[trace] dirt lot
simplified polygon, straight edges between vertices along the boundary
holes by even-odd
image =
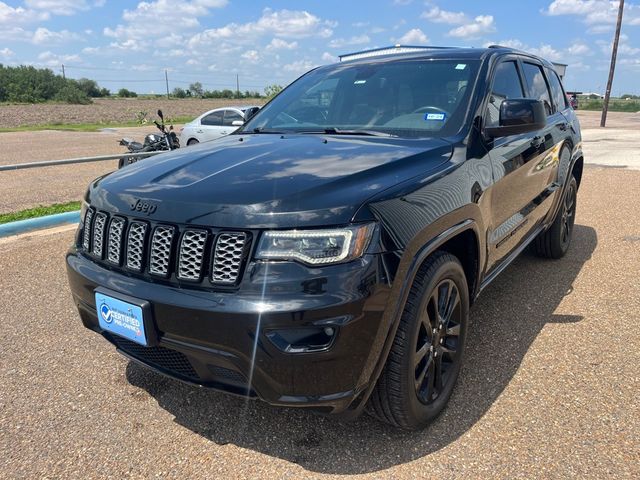
[[[230,105],[259,105],[264,103],[264,99],[243,99],[237,100],[215,99],[137,99],[131,99],[109,98],[110,99],[95,99],[92,105],[41,104],[15,105],[0,105],[0,128],[10,128],[22,126],[58,124],[95,123],[129,122],[136,121],[139,112],[146,112],[149,120],[155,119],[155,113],[160,107],[168,118],[187,117],[195,117],[213,108]]]
[[[82,328],[67,287],[63,259],[73,231],[0,242],[0,326],[0,478],[142,478],[250,478],[283,479],[345,477],[392,479],[439,478],[546,478],[563,479],[640,478],[640,254],[640,219],[636,207],[640,191],[640,171],[594,167],[586,169],[579,195],[573,243],[565,259],[545,262],[525,253],[488,287],[472,310],[466,362],[448,408],[430,428],[418,433],[399,432],[365,416],[352,423],[342,423],[302,411],[280,409],[185,385],[159,376],[126,360],[97,335]]]

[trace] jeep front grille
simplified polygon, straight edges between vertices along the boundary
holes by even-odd
[[[138,222],[135,221],[130,224],[126,247],[126,266],[130,269],[140,272],[143,266],[143,260],[144,256],[147,225],[146,223]]]
[[[122,237],[125,224],[125,220],[121,217],[113,217],[110,223],[108,239],[107,260],[112,263],[119,265],[120,263],[122,247]]]
[[[93,228],[93,251],[94,255],[100,258],[104,257],[103,256],[104,238],[105,227],[107,220],[107,215],[103,212],[98,212],[95,216],[95,220]]]
[[[155,228],[152,238],[150,260],[150,266],[149,270],[151,274],[162,276],[167,276],[169,272],[169,265],[171,258],[171,254],[174,232],[174,228],[170,226],[166,226],[162,225]]]
[[[202,230],[186,230],[183,235],[179,250],[178,278],[188,280],[200,280],[206,241],[207,239],[207,232]]]
[[[216,243],[211,278],[212,282],[223,284],[233,284],[237,281],[244,256],[244,252],[246,241],[246,233],[221,233]]]
[[[105,262],[112,268],[123,267],[127,270],[141,275],[148,274],[174,282],[184,281],[228,288],[237,285],[242,276],[242,269],[249,251],[251,235],[245,232],[221,231],[217,229],[199,228],[184,228],[177,226],[156,223],[118,216],[111,216],[105,212],[89,208],[85,215],[80,243],[80,247],[83,251],[93,254],[94,258]]]
[[[91,233],[92,221],[94,213],[93,209],[90,208],[86,210],[85,215],[83,227],[83,240],[82,245],[85,250],[88,251],[90,250],[91,242]]]

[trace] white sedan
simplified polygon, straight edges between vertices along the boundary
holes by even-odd
[[[242,126],[247,115],[252,116],[261,107],[255,106],[244,106],[240,107],[225,107],[212,110],[205,113],[185,125],[182,129],[180,135],[181,145],[192,145],[201,142],[213,140],[232,133],[240,126]]]

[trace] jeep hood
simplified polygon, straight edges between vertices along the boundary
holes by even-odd
[[[301,134],[259,134],[255,135],[232,135],[212,142],[204,143],[142,160],[95,181],[90,187],[88,200],[95,208],[137,216],[146,215],[131,209],[136,203],[145,202],[158,206],[150,215],[151,220],[176,223],[237,228],[282,228],[347,224],[366,201],[384,190],[410,178],[427,173],[449,159],[452,149],[450,144],[440,139],[425,139],[413,140],[379,137],[332,136]]]

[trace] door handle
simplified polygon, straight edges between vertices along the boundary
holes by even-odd
[[[197,130],[196,133],[202,134],[203,132],[203,130]]]

